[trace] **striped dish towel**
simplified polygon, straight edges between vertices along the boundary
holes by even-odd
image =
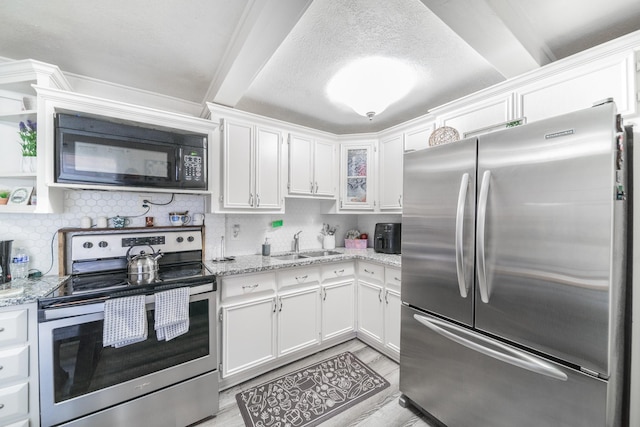
[[[168,341],[189,331],[189,287],[183,287],[161,292],[155,294],[155,329],[158,340],[164,340]]]
[[[105,301],[103,333],[103,347],[112,346],[118,348],[138,342],[143,341],[147,339],[148,328],[145,305],[145,295],[137,295],[135,296],[109,299]]]

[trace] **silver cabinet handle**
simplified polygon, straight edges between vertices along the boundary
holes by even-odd
[[[256,194],[256,207],[259,207],[260,205],[260,198],[258,194]]]
[[[462,298],[466,298],[468,294],[468,290],[465,276],[463,247],[464,243],[464,230],[463,226],[464,222],[464,217],[469,181],[469,174],[465,173],[462,177],[459,192],[456,216],[455,241],[456,264],[457,276],[460,294]]]
[[[312,181],[310,181],[310,191],[313,195],[314,191],[314,182]]]
[[[252,285],[244,285],[242,286],[243,290],[252,290],[259,286],[259,284],[254,284]]]
[[[298,283],[306,281],[306,280],[308,277],[308,275],[303,275],[305,276],[296,276],[295,278]]]
[[[323,301],[326,301],[327,293],[326,287],[324,290],[323,288]]]
[[[389,290],[386,290],[385,293],[385,302],[388,306],[389,302],[388,298],[389,294]]]
[[[282,300],[282,298],[279,298],[280,304],[279,310],[277,311],[282,312],[283,305]]]
[[[334,270],[334,274],[337,276],[339,276],[343,275],[343,274],[345,270],[343,269],[339,270]]]
[[[403,194],[399,195],[398,201],[399,207],[402,207],[402,195]]]
[[[253,206],[253,195],[254,194],[250,193],[249,200],[248,202],[249,206]]]
[[[437,319],[428,318],[414,313],[414,319],[431,330],[446,338],[470,349],[481,353],[493,358],[527,370],[559,380],[566,381],[568,377],[565,373],[543,360],[509,347],[497,341],[476,334],[466,329]],[[500,349],[501,351],[495,350],[494,348]],[[475,340],[480,342],[471,341]]]
[[[374,275],[375,273],[376,272],[370,271],[365,268],[364,271],[364,272]]]
[[[316,180],[315,185],[314,193],[317,194],[318,192],[318,184]]]
[[[274,314],[277,310],[277,301],[274,297],[273,301],[274,305],[273,306],[273,312]]]
[[[379,289],[379,301],[382,302],[382,289],[383,288]]]
[[[478,260],[477,264],[478,280],[478,285],[482,303],[489,303],[489,295],[486,277],[485,240],[486,212],[487,203],[491,174],[490,170],[486,170],[483,175],[479,198],[478,200],[477,229],[477,246]]]
[[[4,404],[0,404],[0,409],[3,409],[5,405]]]
[[[2,332],[6,329],[4,327],[0,327],[0,332]]]
[[[397,277],[394,277],[394,280],[400,282],[401,282],[401,279]]]

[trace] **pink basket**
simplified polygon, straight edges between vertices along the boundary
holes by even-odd
[[[345,239],[345,248],[350,249],[366,249],[367,247],[367,239]]]

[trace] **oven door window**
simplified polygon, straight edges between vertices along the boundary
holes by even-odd
[[[208,299],[190,302],[190,319],[189,332],[169,341],[158,341],[154,329],[154,310],[147,310],[148,332],[147,340],[120,348],[102,347],[103,321],[99,320],[52,329],[54,400],[57,403],[112,386],[207,356],[211,354],[210,343],[209,308]]]

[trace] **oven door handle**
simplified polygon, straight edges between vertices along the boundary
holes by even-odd
[[[42,310],[44,318],[39,319],[46,321],[69,317],[104,312],[104,300],[108,299],[108,297],[103,298],[96,298],[96,300],[102,300],[102,302],[86,304],[70,302],[51,306]],[[213,292],[213,282],[201,285],[195,286],[189,288],[191,297],[208,292]],[[145,296],[145,304],[155,304],[155,294],[150,294]]]

